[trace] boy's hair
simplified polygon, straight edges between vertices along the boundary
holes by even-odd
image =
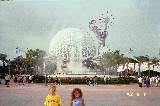
[[[72,99],[74,99],[75,98],[74,93],[74,92],[78,91],[80,93],[80,97],[84,96],[83,95],[83,93],[80,88],[74,88],[71,94]]]
[[[51,84],[49,90],[53,88],[57,89],[56,88],[56,86],[52,85]]]

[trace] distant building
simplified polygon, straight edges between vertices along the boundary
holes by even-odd
[[[160,65],[158,65],[153,64],[149,65],[148,62],[143,62],[145,63],[141,63],[140,68],[140,72],[144,71],[151,70],[155,71],[160,72]],[[121,72],[126,70],[124,69],[128,69],[131,70],[132,69],[134,71],[138,72],[139,68],[139,64],[137,63],[130,63],[129,62],[128,67],[126,63],[123,67],[123,64],[120,64],[118,67],[117,72]],[[159,64],[160,64],[160,62],[158,63]]]

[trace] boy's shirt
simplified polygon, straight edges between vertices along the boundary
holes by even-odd
[[[47,106],[58,106],[62,104],[62,102],[60,96],[57,94],[53,95],[55,96],[51,95],[48,95],[45,101],[44,105]]]

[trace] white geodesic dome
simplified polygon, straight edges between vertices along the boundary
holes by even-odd
[[[76,28],[67,28],[63,30],[62,30],[56,34],[53,38],[50,43],[49,51],[51,55],[58,57],[62,57],[71,60],[69,59],[77,60],[79,61],[85,57],[94,56],[96,52],[95,41],[94,42],[94,37],[84,30]]]

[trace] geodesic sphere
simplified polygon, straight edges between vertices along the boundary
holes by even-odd
[[[50,54],[58,57],[64,57],[68,59],[70,59],[72,56],[72,59],[77,60],[78,58],[78,60],[83,58],[84,57],[92,56],[94,55],[96,51],[95,42],[93,36],[89,34],[89,33],[84,30],[76,28],[67,28],[63,30],[62,30],[55,35],[51,41],[50,44],[49,50]]]

